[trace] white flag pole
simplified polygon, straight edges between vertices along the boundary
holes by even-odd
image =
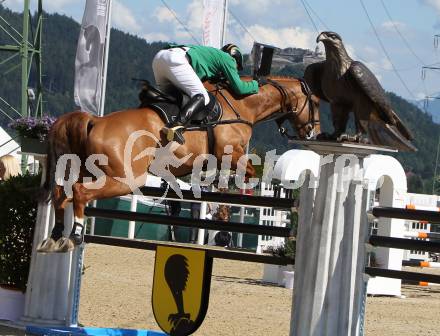
[[[105,36],[103,62],[101,80],[101,92],[98,112],[98,116],[103,116],[104,114],[105,102],[106,90],[107,70],[110,40],[111,24],[112,4],[112,0],[108,0],[107,13],[106,32]],[[94,236],[95,226],[95,216],[90,219],[90,234]],[[96,200],[91,203],[92,207],[97,207],[97,202]]]
[[[204,0],[203,2],[204,10],[202,23],[203,35],[203,44],[212,47],[221,48],[224,43],[226,34],[227,24],[228,0]]]
[[[224,4],[223,9],[224,9],[223,18],[221,41],[221,46],[225,45],[226,43],[227,24],[228,20],[228,6],[229,0],[224,0]]]
[[[110,41],[111,24],[112,6],[112,0],[108,0],[107,15],[107,22],[105,42],[104,55],[102,74],[101,82],[102,84],[102,89],[98,115],[103,117],[104,113],[105,101],[106,90],[107,70],[108,60]]]

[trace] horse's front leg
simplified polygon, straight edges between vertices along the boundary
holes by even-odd
[[[256,172],[254,166],[253,168],[252,161],[249,159],[245,159],[245,151],[243,147],[239,145],[237,145],[233,148],[231,164],[231,169],[236,170],[234,171],[244,172],[244,176],[245,178],[243,182],[248,183],[250,178],[252,178],[256,176]]]
[[[250,178],[254,178],[256,175],[256,171],[253,165],[251,160],[247,160],[246,170],[245,177],[245,181],[246,183],[250,181],[249,180]]]

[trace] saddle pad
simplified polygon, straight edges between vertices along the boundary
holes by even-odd
[[[209,93],[210,98],[210,102],[204,109],[193,115],[191,122],[189,126],[198,126],[200,127],[207,123],[212,123],[220,120],[222,116],[222,109],[215,96]],[[174,123],[177,117],[180,112],[180,107],[174,104],[167,102],[156,102],[150,103],[147,106],[155,110],[166,124],[171,125]]]

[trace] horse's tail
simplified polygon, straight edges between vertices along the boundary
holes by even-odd
[[[86,156],[86,145],[89,133],[93,125],[93,116],[84,112],[74,112],[62,116],[55,122],[50,131],[48,137],[48,151],[45,181],[42,187],[42,198],[48,201],[51,197],[55,186],[56,178],[56,170],[58,159],[64,154],[75,154],[79,156],[82,164],[85,164]]]

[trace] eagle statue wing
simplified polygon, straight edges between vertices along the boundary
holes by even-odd
[[[412,134],[393,110],[384,90],[375,76],[363,63],[357,61],[353,61],[349,69],[351,76],[365,94],[375,105],[380,114],[380,118],[386,123],[396,127],[398,132],[399,132],[408,140],[412,140],[413,138]]]
[[[321,83],[324,70],[324,62],[316,62],[318,63],[313,63],[307,66],[304,72],[304,79],[310,88],[313,94],[319,98],[328,102],[329,101],[323,92],[322,89]]]

